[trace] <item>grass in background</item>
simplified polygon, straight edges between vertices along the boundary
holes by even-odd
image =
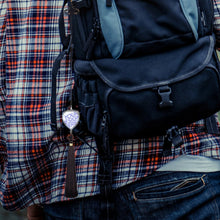
[[[26,213],[26,209],[19,211],[13,211],[15,212],[8,211],[2,208],[2,206],[0,206],[0,220],[27,220]]]

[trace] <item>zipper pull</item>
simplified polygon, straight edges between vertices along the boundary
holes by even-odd
[[[207,26],[206,21],[205,15],[203,11],[201,13],[201,21],[204,27],[206,27]]]
[[[77,3],[76,5],[77,1],[70,1],[68,5],[69,5],[68,12],[68,14],[72,14],[76,15],[79,14],[80,10],[78,7]]]
[[[101,130],[103,141],[102,139],[103,143],[103,149],[105,153],[108,153],[110,149],[109,144],[109,130],[108,117],[108,113],[109,112],[105,111],[104,110],[101,124]]]
[[[106,110],[105,112],[104,110],[103,115],[101,126],[102,129],[106,128],[107,124],[107,114],[108,114]]]

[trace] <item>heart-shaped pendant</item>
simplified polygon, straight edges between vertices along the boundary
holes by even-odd
[[[78,124],[79,123],[80,115],[79,111],[75,110],[68,110],[64,112],[63,111],[62,118],[63,121],[66,126],[67,127],[71,130],[75,128]]]

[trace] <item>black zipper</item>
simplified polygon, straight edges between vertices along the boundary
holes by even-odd
[[[92,28],[88,38],[85,44],[83,49],[86,54],[86,59],[90,59],[92,55],[92,54],[95,44],[97,41],[100,31],[100,23],[98,18],[94,18],[93,20],[94,20],[93,24],[93,28]]]
[[[86,58],[87,60],[91,59],[93,50],[94,50],[95,45],[99,36],[101,31],[101,27],[99,18],[99,14],[98,9],[97,0],[93,0],[92,2],[93,6],[93,23],[92,28],[89,35],[85,45],[84,47],[84,51],[86,54]]]

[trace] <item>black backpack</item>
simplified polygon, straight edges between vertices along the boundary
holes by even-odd
[[[121,1],[115,0],[64,0],[64,6],[68,4],[68,10],[71,32],[70,36],[66,36],[64,28],[63,9],[60,18],[60,34],[64,49],[55,62],[52,73],[52,97],[51,112],[52,130],[57,131],[56,114],[56,74],[61,60],[65,54],[71,53],[71,67],[75,75],[74,89],[72,93],[71,109],[77,109],[80,113],[80,122],[77,127],[72,130],[75,135],[79,135],[84,131],[95,136],[101,160],[100,165],[99,181],[102,190],[106,195],[110,193],[112,177],[111,173],[113,156],[111,146],[111,141],[121,138],[141,138],[158,135],[164,135],[164,153],[169,153],[171,145],[178,146],[183,143],[178,129],[198,120],[206,118],[208,131],[212,133],[218,133],[218,129],[215,124],[212,115],[220,109],[219,64],[215,49],[215,37],[213,33],[213,0],[171,0],[167,1],[149,0],[125,0]]]

